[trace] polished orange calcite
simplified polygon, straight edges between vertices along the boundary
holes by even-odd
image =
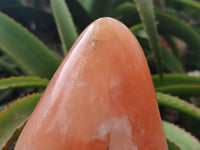
[[[154,89],[147,62],[140,46],[137,40],[127,27],[118,21],[111,18],[101,18],[89,25],[75,43],[55,74],[27,123],[16,144],[15,150],[168,150],[163,130]]]

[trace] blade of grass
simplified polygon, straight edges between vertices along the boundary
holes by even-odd
[[[64,55],[66,55],[66,54],[77,38],[78,36],[75,26],[68,8],[64,0],[51,0],[51,5],[53,12],[53,13],[56,23],[60,38],[62,43],[62,47]]]

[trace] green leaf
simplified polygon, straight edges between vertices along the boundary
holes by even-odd
[[[174,0],[176,1],[173,0],[174,2],[178,4],[182,4],[186,6],[191,7],[193,9],[200,10],[200,3],[198,1],[190,0]]]
[[[78,36],[75,26],[68,8],[64,0],[51,0],[51,4],[53,12],[53,13],[56,23],[60,38],[62,43],[63,53],[66,54],[77,38]]]
[[[112,0],[113,2],[116,6],[126,2],[132,2],[132,0]]]
[[[159,27],[159,32],[162,34],[169,34],[177,37],[181,39],[187,43],[188,45],[188,49],[185,54],[185,57],[188,65],[192,66],[190,67],[195,67],[200,69],[200,35],[193,29],[183,21],[173,16],[166,13],[161,12],[157,12],[156,15],[159,22],[158,29]]]
[[[32,95],[31,95],[21,99],[14,103],[10,105],[7,109],[0,113],[0,149],[2,149],[2,147],[6,145],[7,142],[13,134],[17,128],[25,122],[32,112],[37,103],[40,98],[42,94],[34,94]]]
[[[15,130],[13,134],[7,142],[2,149],[3,150],[9,150],[13,149],[15,144],[17,140],[25,125],[25,123],[23,123],[20,127]]]
[[[92,17],[96,19],[102,17],[107,16],[111,16],[112,12],[112,0],[79,0],[87,11]]]
[[[199,108],[194,105],[187,102],[177,97],[171,96],[167,94],[159,93],[155,94],[157,95],[158,104],[161,106],[165,106],[178,110],[195,118],[199,120],[200,120],[200,108]]]
[[[157,29],[156,26],[155,16],[153,8],[152,0],[135,0],[137,8],[138,8],[138,12],[144,26],[145,31],[147,32],[148,38],[150,45],[150,46],[153,51],[157,68],[158,71],[161,78],[162,78],[162,69],[161,52],[159,42]]]
[[[157,12],[156,15],[159,22],[159,25],[158,25],[160,33],[165,34],[170,34],[180,38],[181,39],[187,42],[187,44],[191,46],[192,47],[200,47],[200,37],[197,32],[196,32],[188,25],[183,21],[179,19],[172,15],[166,14],[168,13],[161,12]]]
[[[137,24],[129,28],[131,32],[135,35],[137,39],[140,43],[140,44],[142,47],[145,54],[145,56],[149,56],[150,54],[152,57],[152,52],[151,54],[149,43],[146,36],[146,32],[144,31],[144,27],[142,23],[138,24]]]
[[[188,62],[192,62],[189,64],[195,67],[200,68],[200,36],[193,28],[188,25],[183,21],[167,13],[161,12],[156,12],[156,18],[158,22],[158,30],[160,34],[164,35],[168,34],[169,35],[175,36],[181,39],[187,43],[190,49],[191,50],[186,51],[187,57]],[[137,10],[135,5],[130,3],[124,3],[116,8],[115,12],[117,17],[128,26],[132,26],[135,24],[136,24],[140,23],[139,14],[138,16]]]
[[[159,76],[157,75],[152,76],[152,77],[156,91],[158,92],[169,93],[173,95],[184,96],[200,96],[200,78],[198,77],[193,77],[182,74],[170,74],[168,75],[164,75],[163,77],[163,81],[159,81]]]
[[[167,141],[168,147],[169,150],[181,150],[179,147],[172,142],[171,143],[168,139]]]
[[[177,126],[165,121],[163,121],[163,125],[166,138],[171,142],[172,142],[176,145],[182,149],[180,150],[199,150],[200,148],[200,142],[193,136],[189,133],[188,133],[184,130],[180,128]]]
[[[178,49],[177,44],[172,36],[168,35],[165,35],[163,36],[165,40],[166,40],[170,47],[174,55],[177,59],[178,60],[179,60],[180,62],[181,58],[179,50],[179,47]]]
[[[19,72],[8,64],[9,63],[4,62],[1,58],[0,60],[0,68],[6,71],[7,72],[8,72],[12,75],[17,75],[15,76],[19,75]]]
[[[187,42],[187,44],[193,47],[200,47],[200,36],[188,25],[183,21],[179,19],[174,16],[164,12],[160,12],[156,11],[156,18],[158,22],[158,27],[159,33],[166,35],[166,34],[171,35],[173,35]],[[120,20],[129,26],[132,26],[136,24],[140,23],[139,14],[138,16],[137,10],[135,5],[131,3],[125,3],[116,8],[116,15],[118,15],[120,16]]]
[[[159,80],[159,76],[157,75],[152,75],[153,82],[156,89],[159,88],[167,86],[171,86],[176,85],[176,86],[181,85],[179,86],[184,85],[200,85],[200,77],[189,76],[184,74],[164,74],[163,77],[163,81],[161,81]]]
[[[38,76],[42,77],[51,78],[58,66],[60,62],[60,59],[59,59],[53,55],[47,47],[43,44],[27,30],[10,18],[2,13],[0,13],[0,48],[12,58],[27,75]]]
[[[0,0],[0,4],[1,6],[5,6],[7,7],[10,6],[8,7],[15,5],[20,5],[21,4],[20,0]]]
[[[22,88],[40,88],[45,89],[49,82],[50,81],[46,79],[42,79],[37,77],[11,77],[9,78],[1,79],[0,82],[0,91],[9,89]]]
[[[65,0],[70,11],[73,19],[75,23],[81,31],[85,29],[93,20],[93,19],[84,8],[80,3],[79,1],[75,0]]]
[[[187,97],[200,96],[200,85],[175,85],[171,86],[167,86],[159,88],[156,88],[156,90],[157,92],[170,93],[170,94],[180,96]]]
[[[162,59],[163,65],[167,67],[168,70],[173,73],[184,73],[184,70],[180,63],[177,59],[172,53],[167,50],[163,48],[162,49]]]
[[[25,6],[20,6],[4,7],[0,5],[0,10],[4,13],[13,18],[17,21],[19,22],[28,28],[29,26],[30,28],[30,23],[33,22],[35,23],[37,29],[37,31],[41,24],[45,24],[45,28],[46,26],[48,27],[52,29],[52,30],[56,30],[56,27],[54,20],[53,15],[43,10],[36,8]],[[56,32],[58,31],[54,31]]]
[[[167,71],[169,71],[175,73],[184,73],[184,70],[180,63],[174,55],[164,48],[161,48],[162,56],[161,54],[163,66],[164,70],[166,67]],[[129,29],[136,35],[138,34],[142,31],[143,27],[143,24],[138,24],[136,25],[135,25]],[[143,47],[143,43],[145,47],[145,48],[149,48],[146,46],[143,38],[143,42],[141,43]],[[153,58],[152,59],[154,62],[155,65],[155,60],[153,60]],[[149,56],[150,57],[152,57],[152,56],[153,55]],[[141,38],[140,39],[141,41]],[[146,55],[146,52],[145,53]]]
[[[13,100],[13,98],[12,98],[15,94],[15,92],[11,89],[9,89],[5,91],[1,91],[0,94],[0,105],[4,104],[11,100]],[[6,105],[0,107],[0,111],[4,109]]]
[[[133,26],[130,28],[131,32],[133,32],[134,35],[138,35],[139,36],[142,30],[142,33],[145,33],[143,31],[144,27],[142,23],[138,24],[137,24]]]
[[[132,27],[134,25],[141,23],[138,13],[137,9],[135,4],[129,2],[125,2],[127,3],[124,3],[115,8],[114,14],[115,12],[115,18],[119,18],[119,20],[123,22],[125,24],[127,25],[125,26]]]

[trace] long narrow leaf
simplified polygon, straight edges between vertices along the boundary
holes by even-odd
[[[163,36],[165,40],[166,40],[170,47],[174,55],[177,59],[178,60],[180,61],[181,60],[180,51],[177,45],[177,44],[172,36],[168,35],[165,35]]]
[[[113,4],[112,0],[82,0],[80,1],[84,7],[91,16],[96,19],[102,17],[106,16],[110,16],[112,12],[112,4]]]
[[[75,23],[81,31],[85,29],[93,20],[93,18],[91,16],[85,9],[78,0],[65,0],[67,4],[67,6],[68,6],[72,16]]]
[[[159,22],[158,28],[159,28],[160,33],[165,34],[170,34],[180,38],[185,41],[188,42],[186,43],[192,47],[200,48],[200,35],[196,32],[188,25],[183,21],[173,16],[163,12],[157,12],[156,15]]]
[[[162,12],[156,12],[156,18],[159,23],[158,26],[159,33],[166,35],[166,34],[171,35],[178,37],[183,40],[189,45],[192,47],[200,48],[200,35],[199,35],[188,25],[183,21],[177,18],[172,15]],[[135,5],[131,3],[125,3],[116,8],[116,15],[119,15],[121,21],[129,25],[127,26],[132,26],[136,24],[140,23],[140,21],[138,13]]]
[[[152,77],[154,84],[155,88],[158,88],[167,86],[171,86],[186,85],[200,85],[200,77],[196,77],[190,76],[183,74],[164,74],[163,77],[163,81],[161,81],[159,80],[159,76],[157,75],[153,75]]]
[[[15,5],[20,5],[21,4],[20,0],[0,0],[0,4],[1,6],[5,6],[7,7],[10,6],[8,7]]]
[[[200,3],[198,1],[190,0],[174,0],[176,1],[172,0],[176,3],[181,4],[192,8],[198,10],[200,10]]]
[[[14,95],[15,92],[11,89],[9,89],[5,91],[1,91],[0,94],[0,105],[1,105],[6,103],[10,100],[14,98],[11,98],[13,94]],[[4,105],[0,107],[0,111],[4,109],[5,107],[5,105]]]
[[[137,9],[135,4],[129,2],[125,2],[127,3],[124,3],[115,8],[115,12],[114,10],[115,16],[117,19],[118,17],[120,21],[121,21],[129,27],[131,27],[137,24],[141,23],[141,22]]]
[[[12,68],[9,64],[0,59],[0,68],[9,73],[12,75],[17,75],[15,76],[19,75],[19,73],[16,69]]]
[[[57,25],[57,27],[62,44],[63,52],[65,54],[67,53],[69,49],[78,37],[75,26],[72,19],[71,15],[67,6],[64,0],[51,0],[51,4],[53,12],[54,17]]]
[[[156,89],[157,92],[169,93],[170,94],[180,96],[192,97],[195,96],[200,96],[200,85],[176,85],[172,86],[168,86],[157,88]]]
[[[173,73],[184,73],[184,70],[180,63],[174,55],[165,49],[163,48],[161,48],[162,55],[161,56],[163,64],[163,69],[167,69],[167,71],[169,71]],[[141,31],[142,28],[143,30],[143,26],[142,24],[139,24],[135,25],[129,29],[133,32],[133,33],[137,35],[139,31]],[[152,59],[155,63],[155,61],[152,56],[153,55],[147,57],[152,57]],[[147,48],[146,45],[145,47]],[[142,40],[144,41],[144,39]],[[144,44],[144,42],[142,43]]]
[[[180,150],[180,146],[179,148],[175,143],[171,142],[168,140],[167,139],[168,149],[171,150]]]
[[[157,95],[158,104],[161,106],[165,106],[178,110],[191,116],[199,120],[200,120],[200,108],[196,107],[196,106],[185,101],[177,97],[171,96],[167,94],[159,93],[155,94]]]
[[[18,138],[24,127],[26,123],[24,122],[20,127],[15,130],[13,134],[7,142],[2,149],[3,150],[9,150],[13,149]]]
[[[136,5],[138,9],[138,12],[142,21],[144,25],[144,29],[146,30],[150,44],[151,48],[153,51],[155,57],[156,63],[157,68],[161,78],[162,76],[162,67],[161,54],[159,42],[158,38],[158,34],[156,26],[155,16],[153,8],[152,0],[134,0],[136,1]]]
[[[161,34],[170,34],[175,36],[178,37],[188,43],[188,49],[185,54],[187,62],[187,64],[193,66],[191,67],[199,68],[200,70],[200,35],[196,32],[184,22],[173,16],[166,14],[168,13],[157,12],[157,17],[160,23],[158,27]]]
[[[5,146],[7,142],[13,134],[17,128],[25,122],[32,112],[35,106],[40,98],[42,94],[34,94],[19,100],[8,107],[7,109],[0,113],[0,149],[1,149]]]
[[[165,65],[171,73],[184,73],[184,70],[182,66],[175,56],[170,52],[167,50],[163,48],[162,49],[162,56],[163,66]]]
[[[163,120],[163,125],[165,133],[167,140],[168,140],[176,145],[182,149],[180,150],[199,150],[200,148],[200,142],[193,136],[189,133],[188,133],[184,130],[168,122],[164,121]]]
[[[12,57],[13,60],[17,62],[19,66],[26,74],[36,76],[51,78],[58,66],[60,62],[60,60],[53,55],[47,47],[43,44],[27,30],[10,18],[2,13],[0,13],[0,48],[11,57]]]
[[[200,96],[200,78],[198,77],[193,77],[182,74],[170,74],[168,75],[164,75],[163,80],[164,81],[159,81],[159,76],[157,75],[152,76],[152,77],[156,91],[158,92],[169,93],[173,95],[182,96]]]
[[[4,13],[13,18],[18,22],[19,22],[24,25],[22,26],[30,27],[30,23],[33,22],[34,22],[37,29],[37,30],[41,30],[40,29],[41,24],[44,24],[46,28],[49,28],[48,27],[52,29],[50,30],[56,30],[56,26],[54,20],[53,15],[43,10],[37,8],[25,6],[17,6],[15,5],[11,7],[5,7],[2,5],[0,5],[0,10]],[[56,32],[58,31],[54,31],[52,32]]]
[[[156,16],[158,23],[158,29],[160,34],[164,35],[168,34],[169,35],[175,36],[181,39],[187,43],[188,45],[188,49],[185,54],[185,57],[188,65],[192,67],[199,68],[200,70],[200,37],[195,30],[188,25],[183,21],[174,16],[167,13],[161,12],[156,12]],[[136,6],[133,4],[129,3],[125,3],[116,8],[116,17],[120,16],[120,20],[129,26],[140,23],[139,16],[137,13]]]
[[[35,88],[41,88],[43,89],[48,85],[49,81],[50,80],[44,79],[43,79],[35,77],[12,77],[10,78],[5,78],[0,80],[0,91],[9,89],[20,88],[30,88],[28,87]]]

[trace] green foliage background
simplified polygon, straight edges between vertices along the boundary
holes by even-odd
[[[0,149],[6,150],[13,149],[14,145],[24,126],[27,119],[30,115],[60,63],[67,53],[79,35],[92,21],[105,16],[116,18],[125,24],[134,34],[140,43],[144,51],[151,71],[154,84],[157,94],[157,98],[163,122],[164,129],[169,148],[171,150],[177,149],[186,150],[195,150],[200,149],[200,73],[197,77],[189,76],[187,73],[191,71],[200,70],[200,18],[198,14],[200,13],[200,0],[135,0],[49,0],[34,0],[30,1],[26,0],[0,0],[0,103]]]

